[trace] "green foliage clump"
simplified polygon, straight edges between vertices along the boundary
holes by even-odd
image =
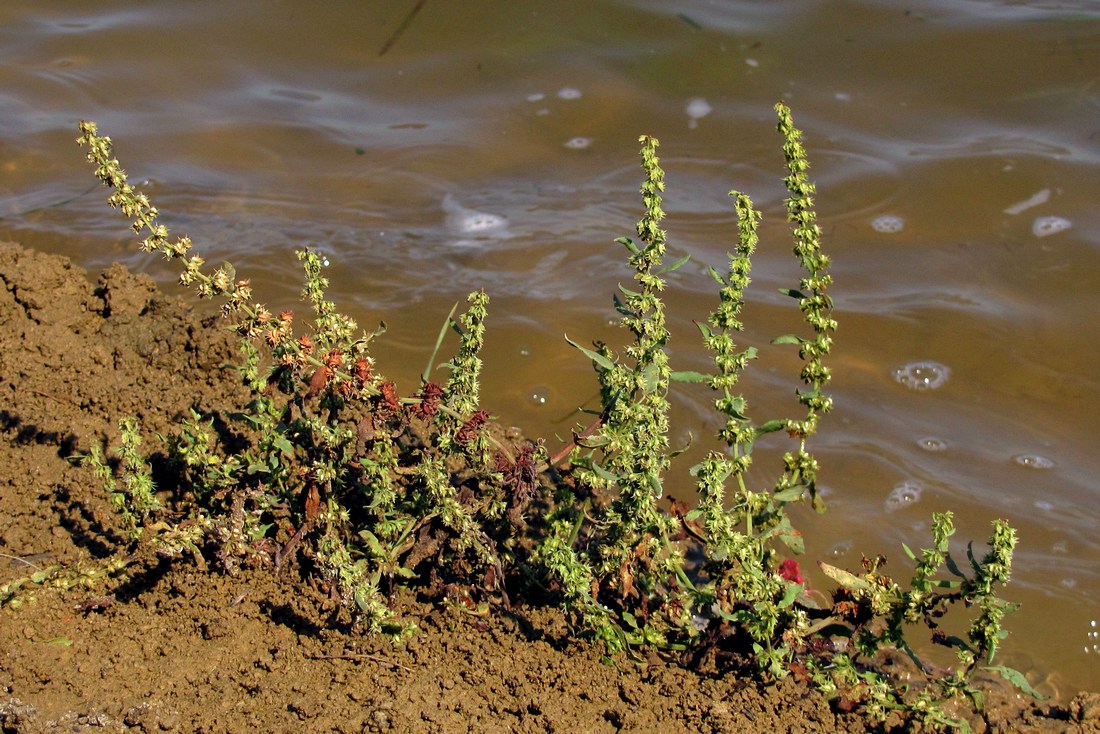
[[[581,631],[603,642],[610,654],[647,649],[679,654],[690,665],[718,653],[740,656],[766,681],[799,674],[847,707],[858,706],[877,719],[897,712],[932,728],[967,726],[944,712],[943,703],[960,695],[981,706],[972,675],[989,669],[1026,688],[1022,675],[991,664],[1004,633],[1001,620],[1013,607],[995,594],[1009,579],[1015,533],[999,520],[982,559],[968,551],[970,571],[965,574],[950,556],[951,514],[935,515],[932,548],[907,555],[917,565],[907,590],[880,573],[884,558],[865,562],[861,573],[819,564],[839,586],[828,596],[809,588],[795,559],[805,548],[786,508],[803,501],[823,511],[809,441],[830,409],[828,357],[834,332],[828,256],[821,249],[806,152],[787,106],[776,105],[787,173],[786,213],[802,274],[797,287],[781,291],[796,301],[804,324],[771,344],[799,351],[801,416],[754,420],[738,382],[759,349],[737,343],[761,215],[744,192],[730,192],[738,219],[737,241],[724,269],[708,268],[719,290],[713,312],[697,326],[714,365],[711,373],[672,370],[663,279],[688,259],[668,264],[663,205],[664,178],[655,137],[641,136],[642,215],[632,237],[622,237],[634,281],[613,297],[629,342],[618,350],[605,343],[576,347],[594,364],[602,403],[593,424],[578,430],[570,447],[541,463],[541,443],[504,443],[478,396],[489,297],[480,290],[469,295],[464,314],[447,316],[436,350],[451,329],[459,336],[445,382],[433,382],[430,362],[416,393],[404,397],[377,370],[370,344],[384,329],[365,334],[328,299],[318,254],[300,251],[312,321],[297,331],[293,312],[274,314],[253,299],[251,287],[228,263],[209,271],[186,237],[172,241],[147,197],[132,187],[94,123],[82,122],[80,142],[112,195],[108,202],[130,217],[144,249],[181,262],[181,281],[203,298],[221,298],[223,314],[240,338],[242,381],[252,390],[250,402],[220,416],[236,428],[231,436],[210,417],[193,413],[166,442],[173,491],[157,491],[156,476],[140,451],[140,426],[123,418],[120,444],[109,461],[94,448],[85,459],[104,483],[132,543],[234,572],[242,564],[299,565],[324,581],[366,630],[399,636],[412,628],[391,609],[392,590],[410,585],[477,615],[510,602],[504,586],[515,578],[533,579],[563,604]],[[670,387],[679,381],[708,390],[723,421],[716,437],[721,446],[687,471],[699,495],[694,507],[676,500],[662,507],[665,481],[677,455],[669,443]],[[865,664],[887,647],[904,651],[928,680],[912,689]],[[958,668],[944,674],[923,663],[909,636],[914,625],[932,630],[931,642],[954,650]],[[749,472],[758,440],[789,439],[774,480],[761,485]],[[941,632],[939,620],[955,604],[977,610],[964,639]]]
[[[252,391],[251,401],[229,415],[246,447],[233,447],[213,429],[212,416],[192,415],[166,443],[179,487],[173,514],[158,502],[151,471],[138,451],[139,427],[124,418],[117,457],[123,486],[95,449],[86,459],[101,477],[133,538],[174,556],[188,550],[200,561],[208,555],[230,572],[242,563],[273,562],[277,567],[301,555],[370,632],[400,632],[387,598],[394,585],[415,579],[441,596],[448,593],[464,604],[502,593],[502,557],[513,536],[506,512],[529,488],[516,486],[534,457],[531,447],[506,446],[490,435],[489,415],[480,409],[478,381],[488,302],[485,292],[471,293],[466,312],[446,325],[458,333],[459,346],[444,384],[430,381],[428,372],[415,395],[404,397],[376,370],[369,344],[383,329],[365,334],[327,298],[320,257],[310,249],[298,253],[307,283],[302,295],[313,311],[313,321],[297,334],[293,312],[274,314],[253,299],[250,283],[227,263],[207,273],[203,259],[191,255],[189,238],[171,239],[148,198],[131,186],[114,156],[110,139],[98,135],[95,123],[84,122],[80,140],[99,177],[113,192],[108,202],[132,218],[135,233],[147,232],[141,248],[182,262],[181,284],[193,287],[200,298],[222,298],[222,311],[240,338],[242,380]]]

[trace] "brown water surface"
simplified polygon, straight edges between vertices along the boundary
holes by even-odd
[[[960,540],[985,538],[992,518],[1007,517],[1021,536],[1012,597],[1025,605],[1011,621],[1005,660],[1063,689],[1100,688],[1100,458],[1094,444],[1100,401],[1100,317],[1100,12],[1088,0],[862,2],[589,0],[553,3],[428,1],[398,34],[416,2],[42,3],[9,0],[0,6],[0,238],[63,254],[92,269],[120,260],[170,285],[176,274],[159,260],[137,252],[121,217],[106,208],[74,139],[77,119],[95,119],[177,234],[189,233],[208,260],[230,259],[271,307],[295,306],[300,283],[293,251],[310,243],[328,255],[333,298],[370,329],[383,318],[391,327],[378,348],[381,369],[411,392],[449,308],[472,289],[485,287],[492,299],[482,402],[504,420],[535,434],[566,434],[596,390],[589,364],[563,340],[617,339],[610,293],[629,276],[614,238],[631,232],[639,213],[637,135],[661,137],[671,256],[690,253],[693,261],[668,279],[677,368],[707,368],[692,320],[705,318],[716,298],[705,267],[721,267],[737,233],[728,190],[747,190],[765,215],[744,340],[760,346],[797,326],[797,313],[776,289],[796,284],[783,217],[782,163],[771,105],[786,99],[807,136],[827,252],[833,255],[838,332],[832,361],[836,407],[815,442],[831,509],[824,517],[799,516],[811,557],[854,566],[862,553],[887,552],[900,570],[900,544],[926,545],[931,511],[955,510]],[[795,362],[767,349],[744,386],[758,420],[793,409]],[[676,389],[675,441],[709,434],[718,426],[704,390]],[[947,376],[936,389],[909,389],[896,378],[907,373],[925,386]]]

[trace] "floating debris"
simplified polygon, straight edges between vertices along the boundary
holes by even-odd
[[[1048,187],[1041,190],[1026,200],[1017,203],[1003,210],[1005,214],[1016,215],[1026,210],[1045,203],[1050,199],[1051,191]]]
[[[1035,236],[1039,238],[1046,237],[1056,233],[1070,229],[1072,226],[1072,222],[1065,218],[1054,216],[1038,217],[1034,222],[1032,227],[1032,231]]]

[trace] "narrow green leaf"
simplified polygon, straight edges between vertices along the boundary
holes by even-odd
[[[455,324],[453,317],[459,305],[456,301],[439,332],[435,345],[423,372],[421,376],[423,384],[429,382],[431,371],[437,355],[448,330]]]
[[[590,349],[585,348],[573,341],[566,335],[565,338],[568,343],[578,349],[594,363],[604,370],[612,370],[616,365],[610,360],[604,356]]]
[[[708,271],[717,284],[723,287],[728,285],[723,275],[716,269],[712,266],[708,266]]]
[[[780,431],[785,429],[787,425],[787,420],[773,419],[755,428],[755,433],[757,436],[769,433]]]
[[[778,337],[772,340],[770,344],[777,345],[783,345],[788,344],[801,346],[807,342],[807,340],[794,334],[787,334]]]
[[[634,311],[628,308],[621,300],[617,294],[613,294],[613,302],[615,310],[624,316],[637,317],[638,314]]]
[[[608,471],[599,465],[593,462],[591,465],[591,470],[601,478],[607,481],[615,483],[620,482],[620,477]]]
[[[646,477],[650,487],[657,499],[663,497],[663,487],[659,476],[653,473],[647,473]]]
[[[904,551],[910,560],[916,561],[917,558],[913,551],[904,543],[902,543],[902,547]]]
[[[658,270],[656,274],[659,275],[672,272],[680,268],[688,262],[690,261],[692,255],[688,254],[682,258]]]
[[[642,370],[643,391],[648,394],[657,390],[660,385],[660,367],[656,364],[649,364]]]
[[[632,254],[636,255],[640,254],[641,250],[637,246],[629,237],[620,237],[614,241],[625,246]]]
[[[670,373],[670,380],[675,382],[696,383],[706,382],[714,378],[711,375],[694,371],[677,371]]]

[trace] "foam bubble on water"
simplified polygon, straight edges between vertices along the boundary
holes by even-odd
[[[571,87],[563,87],[558,91],[557,96],[562,99],[567,100],[574,100],[583,97],[582,93],[579,89]]]
[[[578,136],[570,139],[563,144],[567,149],[580,150],[588,148],[592,144],[593,140],[592,138]]]
[[[1029,468],[1041,470],[1051,469],[1055,466],[1055,462],[1049,458],[1036,454],[1021,454],[1013,457],[1013,461],[1017,464]]]
[[[759,67],[759,60],[752,58],[747,58],[745,61],[746,65],[755,68]]]
[[[528,391],[527,396],[528,402],[535,406],[540,407],[545,406],[549,401],[551,397],[551,391],[549,387],[540,385],[532,388]]]
[[[833,544],[828,550],[827,554],[833,557],[841,557],[846,555],[851,552],[854,547],[854,541],[846,539]]]
[[[1053,510],[1055,506],[1052,502],[1044,500],[1036,500],[1033,504],[1035,508],[1045,512],[1049,512]]]
[[[948,444],[943,440],[939,438],[931,436],[921,438],[917,441],[917,445],[924,450],[931,452],[940,452],[944,451],[948,448]]]
[[[545,99],[545,94],[540,92],[538,93],[534,93],[527,95],[526,100],[529,102],[537,102]]]
[[[449,192],[444,198],[442,204],[445,214],[445,226],[450,233],[456,235],[471,235],[481,238],[508,238],[510,234],[507,229],[507,219],[499,215],[467,208],[461,205]],[[472,244],[467,240],[461,240],[461,244]]]
[[[845,92],[837,92],[834,94],[834,98],[839,101],[846,102],[850,102],[852,99],[852,94]]]
[[[1060,584],[1064,587],[1068,589],[1072,589],[1076,587],[1078,582],[1075,578],[1067,577],[1060,580]]]
[[[889,234],[898,233],[904,230],[905,226],[905,220],[899,216],[893,215],[882,215],[871,221],[871,228],[875,231],[880,233]]]
[[[950,376],[950,369],[945,365],[932,361],[922,361],[908,364],[895,369],[893,374],[896,381],[909,389],[917,391],[928,391],[940,388],[947,382]]]
[[[689,128],[693,129],[697,128],[698,120],[710,114],[713,109],[709,103],[703,98],[699,97],[690,99],[685,109],[686,114],[689,116]]]
[[[923,493],[923,488],[914,482],[910,481],[904,481],[895,486],[885,501],[885,507],[888,512],[893,512],[913,504],[919,502]]]
[[[1062,217],[1052,216],[1036,218],[1033,223],[1032,230],[1033,234],[1039,238],[1045,237],[1070,229],[1073,223],[1068,219]]]

